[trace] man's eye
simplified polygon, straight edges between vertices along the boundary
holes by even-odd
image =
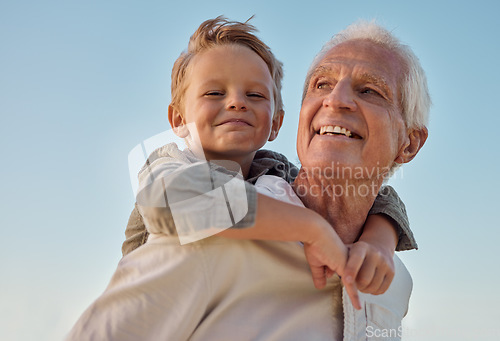
[[[376,90],[375,90],[371,88],[363,88],[361,91],[362,94],[376,95],[382,97],[384,97],[381,93]]]
[[[327,82],[319,82],[317,83],[316,84],[316,89],[330,89],[331,87],[329,83]]]

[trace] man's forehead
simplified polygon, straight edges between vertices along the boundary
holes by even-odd
[[[359,78],[372,82],[378,82],[387,83],[386,79],[386,75],[378,68],[370,67],[370,65],[365,65],[362,63],[356,63],[355,61],[349,60],[344,62],[337,60],[323,60],[315,69],[312,74],[313,76],[330,75],[336,75],[342,72],[342,67],[346,65],[353,64],[352,72]]]
[[[366,40],[352,40],[336,45],[327,52],[316,68],[313,74],[324,73],[332,73],[339,72],[341,68],[345,67],[352,68],[358,75],[368,79],[382,81],[386,84],[391,78],[395,80],[401,73],[402,69],[400,60],[396,54],[377,44]]]

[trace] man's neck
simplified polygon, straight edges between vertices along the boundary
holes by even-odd
[[[302,168],[293,185],[296,193],[299,196],[306,207],[313,210],[324,217],[334,228],[344,243],[352,243],[357,240],[361,233],[365,220],[382,184],[382,180],[353,179],[327,178],[318,174],[309,174]]]

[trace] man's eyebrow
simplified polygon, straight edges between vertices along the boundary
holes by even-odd
[[[329,66],[321,65],[317,67],[316,67],[314,71],[313,72],[312,71],[311,78],[318,75],[319,74],[325,74],[331,72],[332,72],[332,68]]]
[[[382,76],[376,75],[369,73],[363,73],[360,75],[360,79],[365,82],[373,84],[379,87],[383,90],[388,94],[392,95],[392,93],[388,84],[386,80]]]

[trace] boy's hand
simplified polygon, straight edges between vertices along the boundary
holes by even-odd
[[[393,258],[393,254],[383,247],[372,244],[363,241],[359,241],[355,243],[348,245],[349,251],[349,257],[344,272],[345,278],[355,279],[357,286],[361,292],[367,293],[375,295],[383,294],[389,287],[395,274]]]
[[[309,243],[304,243],[304,249],[305,255],[310,267],[314,284],[317,289],[322,289],[326,284],[327,279],[336,273],[340,276],[353,305],[357,310],[361,309],[360,301],[355,281],[346,276],[345,269],[345,265],[347,260],[348,252],[347,248],[333,230],[330,226],[331,231],[314,241]]]

